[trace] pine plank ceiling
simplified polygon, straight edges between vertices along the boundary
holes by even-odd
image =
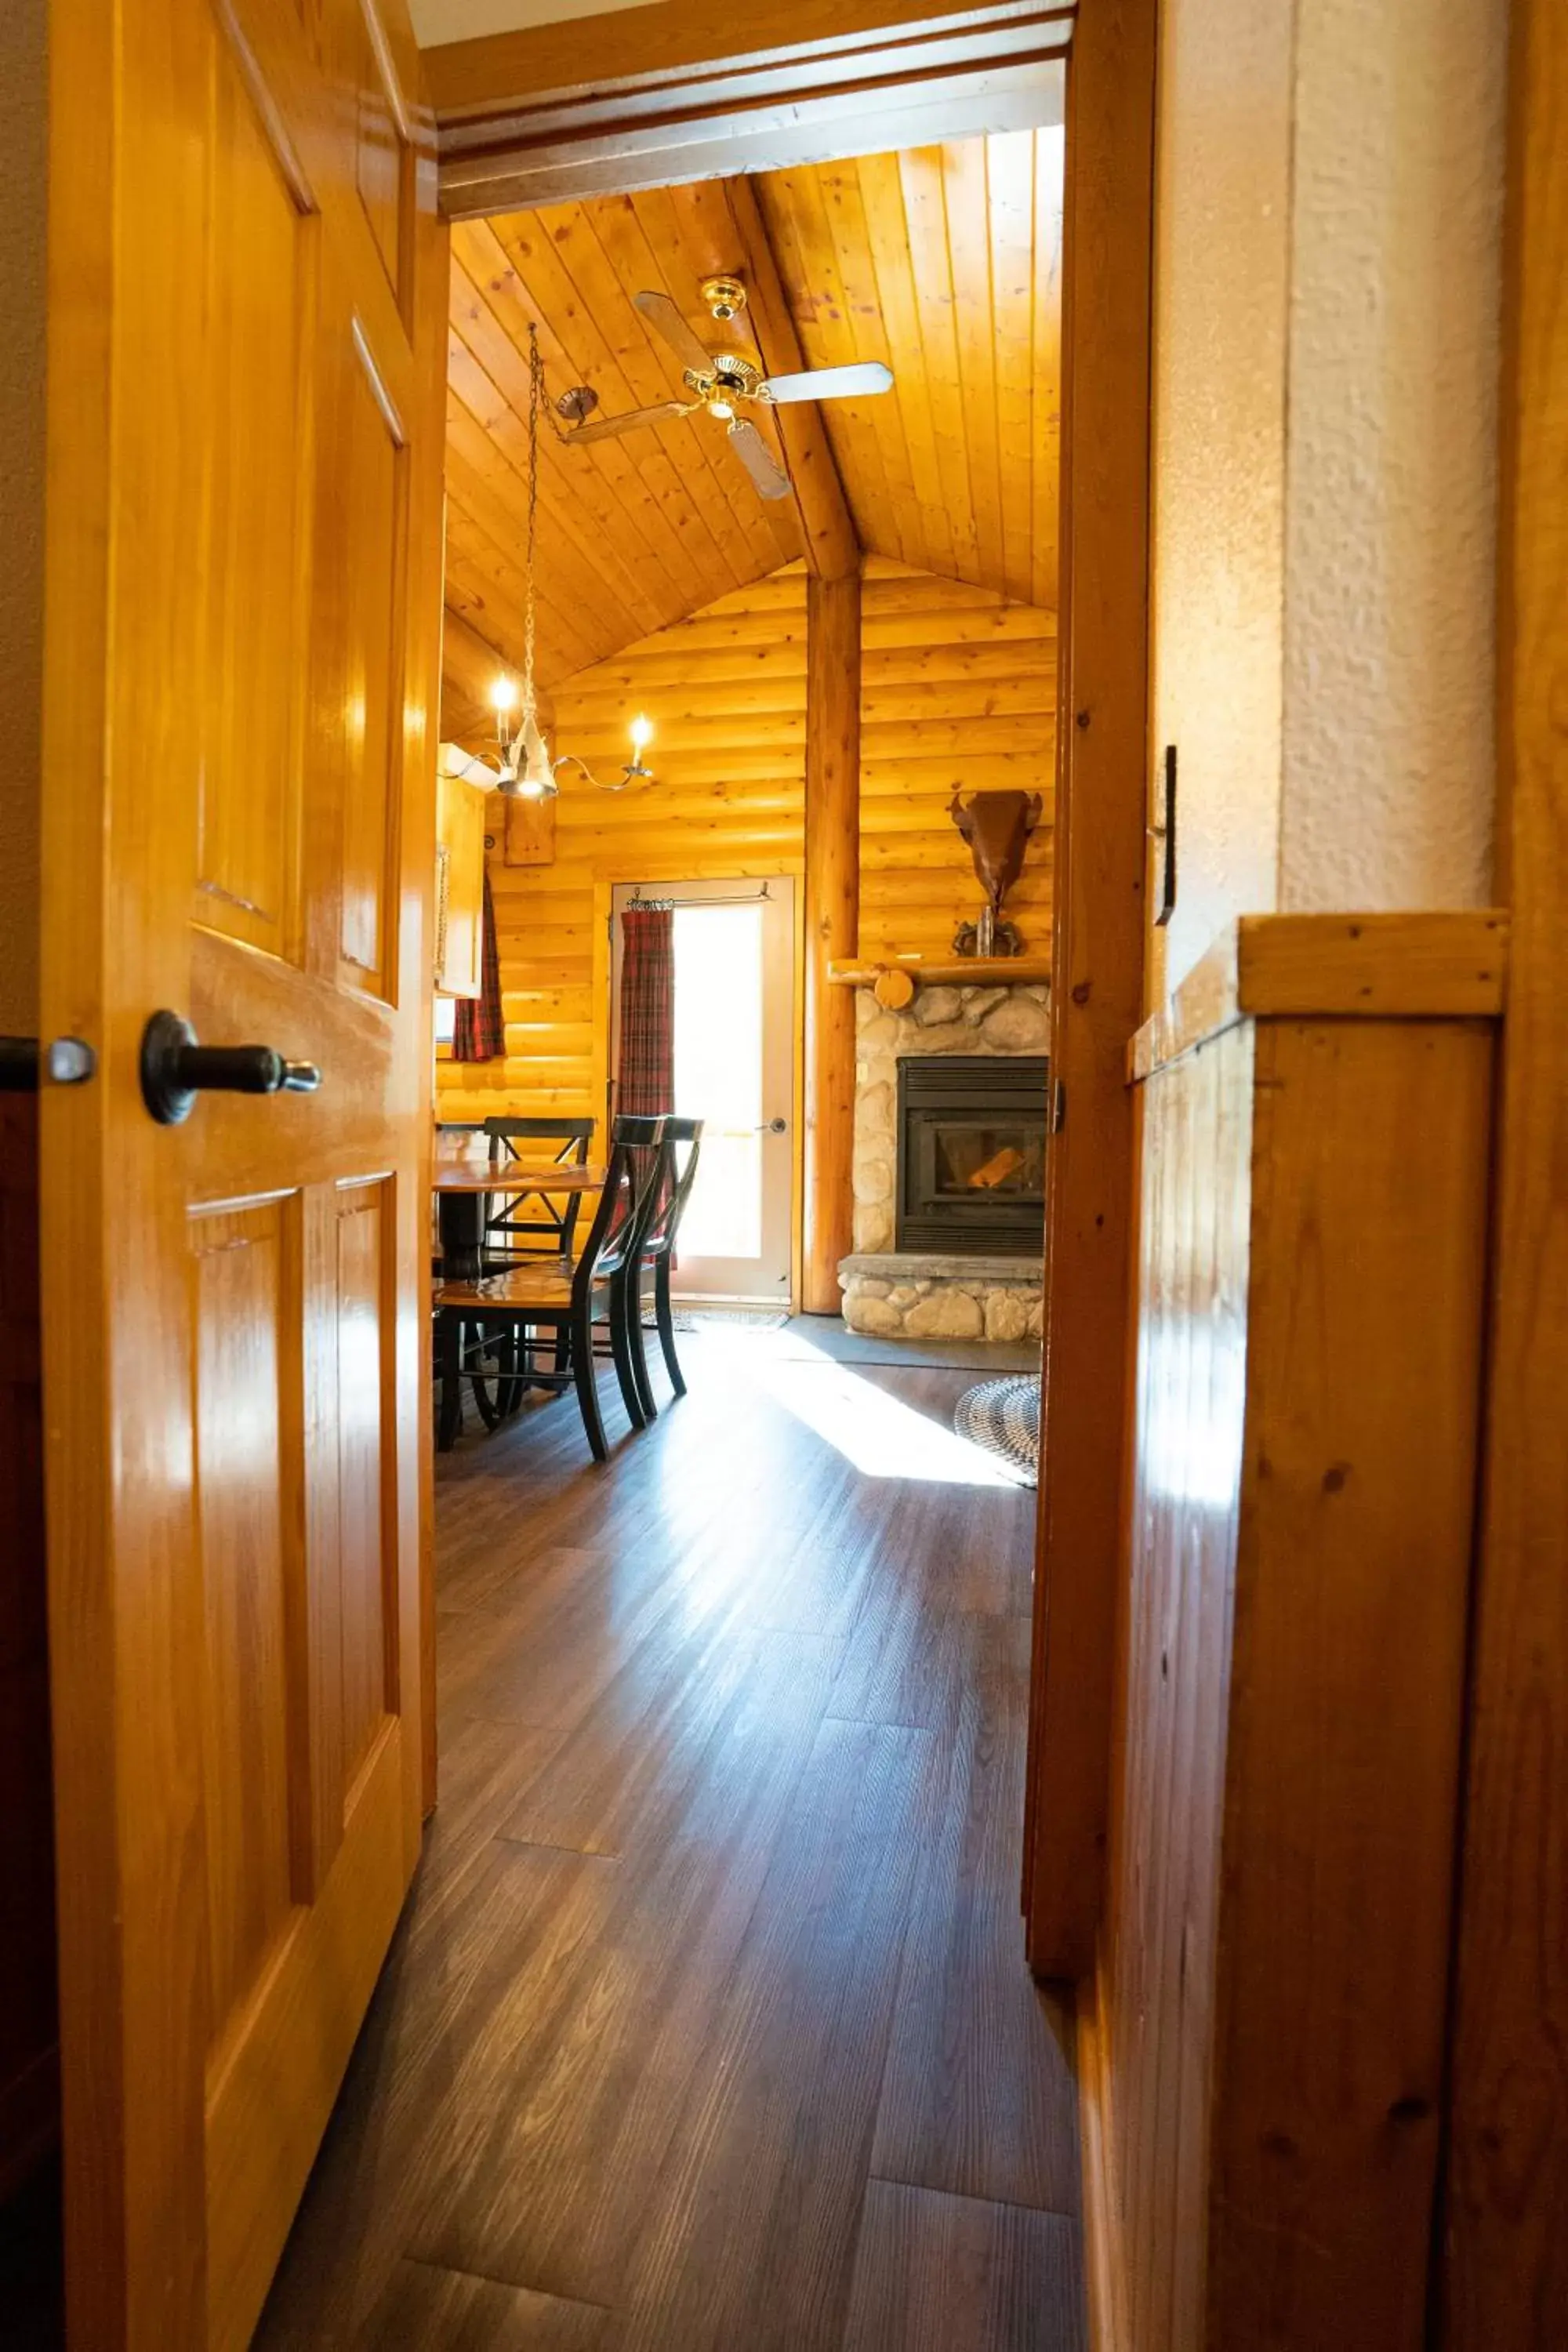
[[[833,452],[867,551],[1050,609],[1056,605],[1062,133],[1044,129],[763,175],[752,183],[807,365],[886,360],[896,389],[879,399],[823,404]],[[454,224],[448,372],[447,624],[443,731],[467,737],[484,730],[483,698],[498,669],[521,667],[527,508],[528,322],[537,325],[547,399],[579,383],[598,391],[601,416],[683,395],[679,363],[633,306],[639,289],[667,289],[709,347],[758,352],[748,329],[713,327],[698,295],[702,278],[739,267],[742,249],[724,181]],[[801,552],[792,507],[758,499],[713,420],[699,414],[574,450],[542,425],[538,478],[537,672],[546,688],[773,569]],[[777,455],[773,422],[753,410]]]

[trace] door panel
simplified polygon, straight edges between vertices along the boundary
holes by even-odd
[[[345,373],[341,446],[331,452],[328,496],[341,499],[339,563],[345,610],[345,671],[340,696],[346,720],[344,734],[341,950],[349,980],[374,993],[384,993],[390,895],[389,848],[395,837],[392,802],[396,784],[393,691],[397,674],[395,640],[400,616],[395,588],[404,475],[399,425],[364,333],[357,320],[343,320],[350,333],[335,356]]]
[[[301,714],[298,697],[256,697],[256,681],[288,676],[304,658],[309,520],[310,354],[320,221],[301,207],[228,41],[214,38],[213,120],[207,131],[214,195],[205,306],[210,380],[204,395],[206,428],[204,456],[206,734],[202,755],[197,919],[277,953],[294,953]],[[280,497],[256,497],[257,481],[293,486]]]
[[[195,1294],[195,1427],[196,1538],[205,1607],[203,1755],[212,2044],[219,2052],[291,1911],[298,1884],[292,1831],[289,1627],[300,1600],[300,1545],[283,1496],[300,1489],[299,1415],[286,1396],[289,1335],[300,1323],[290,1232],[298,1198],[193,1217],[190,1228]]]
[[[43,1100],[52,1680],[57,1711],[68,2318],[73,2352],[173,2352],[248,2341],[418,1853],[426,1742],[421,1649],[428,1494],[426,1192],[446,268],[406,23],[375,24],[357,1],[121,0],[113,12],[58,2],[53,21],[50,422],[44,1022],[94,1046],[98,1076]],[[143,1024],[163,1005],[190,1017],[204,1043],[264,1043],[321,1069],[318,1093],[199,1096],[187,1123],[155,1126],[137,1082]]]
[[[336,1200],[337,1266],[338,1544],[344,1806],[371,1745],[398,1705],[395,1591],[384,1589],[384,1570],[396,1552],[386,1541],[383,1488],[395,1436],[387,1428],[392,1397],[390,1330],[384,1311],[393,1219],[384,1213],[384,1184],[346,1187]]]

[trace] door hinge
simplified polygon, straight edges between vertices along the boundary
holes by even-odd
[[[1067,1097],[1065,1084],[1058,1079],[1053,1082],[1051,1118],[1051,1133],[1059,1134],[1065,1126]]]

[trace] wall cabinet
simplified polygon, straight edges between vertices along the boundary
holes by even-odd
[[[480,993],[486,803],[489,796],[460,779],[442,775],[438,780],[436,903],[435,986],[440,991],[457,996],[476,997]]]

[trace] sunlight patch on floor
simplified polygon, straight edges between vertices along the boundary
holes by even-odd
[[[805,1342],[796,1341],[787,1358],[756,1344],[756,1334],[749,1347],[737,1336],[735,1354],[748,1379],[867,1476],[1016,1490],[1016,1482],[992,1456],[959,1435],[950,1425],[928,1418],[868,1380]]]

